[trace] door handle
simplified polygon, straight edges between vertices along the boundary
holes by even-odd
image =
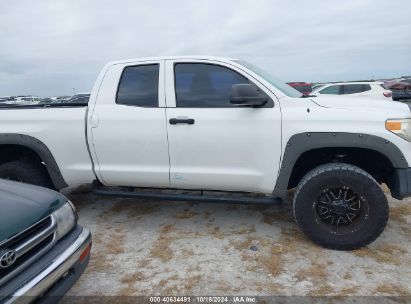
[[[191,125],[195,123],[195,120],[191,118],[170,118],[169,121],[169,123],[173,125],[180,124],[187,124]]]

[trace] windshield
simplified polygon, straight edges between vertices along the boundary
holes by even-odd
[[[312,89],[314,90],[312,91],[317,91],[321,88],[325,86],[325,84],[316,84],[318,85],[314,85]]]
[[[297,98],[302,96],[302,94],[298,91],[280,80],[275,77],[266,71],[245,61],[239,60],[234,61],[236,62],[247,68],[255,73],[264,79],[275,87],[286,95],[290,97],[292,97]]]

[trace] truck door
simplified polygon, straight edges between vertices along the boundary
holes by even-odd
[[[278,172],[281,153],[281,116],[279,104],[275,96],[244,71],[237,67],[226,63],[207,60],[166,60],[166,71],[167,124],[169,139],[170,167],[170,186],[177,188],[208,189],[234,191],[244,191],[270,193],[273,189]],[[233,84],[254,83],[259,89],[270,97],[268,102],[264,107],[258,108],[236,106],[230,103],[230,95]]]
[[[94,160],[96,173],[101,181],[106,185],[142,187],[169,187],[169,163],[167,133],[165,121],[164,61],[149,61],[136,63],[116,64],[108,68],[100,86],[96,101],[88,122],[92,145],[91,149]]]

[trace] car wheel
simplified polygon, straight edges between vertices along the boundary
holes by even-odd
[[[45,187],[53,189],[54,188],[52,182],[44,165],[35,163],[35,162],[23,160],[18,160],[5,163],[0,166],[0,178],[22,182],[26,183]]]
[[[294,214],[296,221],[304,233],[317,244],[327,248],[341,250],[353,250],[367,245],[374,241],[383,231],[387,223],[389,215],[389,209],[386,197],[381,188],[373,177],[363,170],[353,165],[342,163],[332,163],[316,167],[304,176],[297,187],[294,198],[293,205]]]

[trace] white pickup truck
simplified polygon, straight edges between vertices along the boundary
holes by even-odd
[[[206,190],[255,193],[272,198],[285,198],[288,189],[296,188],[293,202],[296,221],[307,236],[324,247],[345,250],[359,248],[375,240],[382,233],[388,218],[388,202],[379,184],[387,183],[393,197],[401,199],[411,194],[411,114],[408,106],[397,102],[365,99],[305,96],[263,70],[244,61],[203,56],[199,57],[169,57],[116,61],[106,65],[97,78],[87,105],[75,104],[57,104],[26,106],[4,106],[0,108],[0,177],[61,189],[65,187],[94,182],[103,187],[138,187]]]

